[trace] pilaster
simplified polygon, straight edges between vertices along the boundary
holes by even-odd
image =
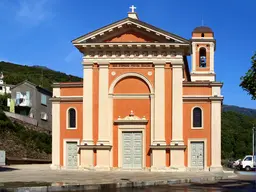
[[[172,65],[173,69],[173,74],[172,76],[173,78],[172,83],[173,81],[172,88],[172,138],[171,145],[184,145],[183,138],[183,82],[183,64],[181,61],[180,63],[174,64]]]
[[[165,134],[165,63],[160,61],[161,62],[154,62],[155,68],[155,94],[156,95],[151,98],[154,103],[154,105],[150,107],[154,116],[152,120],[155,122],[150,125],[152,126],[153,124],[153,140],[152,144],[155,145],[166,145]],[[152,151],[152,160],[151,171],[161,171],[166,169],[166,152],[165,148],[161,149],[153,148]]]
[[[166,145],[165,136],[165,67],[165,63],[154,63],[155,65],[155,90],[154,119],[154,128],[153,135],[154,133],[153,140],[153,145],[158,144],[162,145]]]
[[[108,84],[109,86],[108,80],[109,82],[108,74],[109,72],[108,67],[108,63],[99,63],[99,113],[98,122],[99,126],[98,135],[98,140],[97,145],[110,145],[110,131],[109,120],[108,111],[109,113],[110,102],[108,92]],[[110,168],[110,150],[102,149],[98,149],[97,152],[97,165],[95,168],[98,170],[109,170]]]
[[[51,169],[60,169],[60,102],[54,101],[52,103],[52,160]],[[57,97],[60,95],[58,94],[53,95]],[[56,89],[60,89],[58,88],[53,88]]]
[[[88,145],[92,145],[94,144],[93,139],[93,67],[93,63],[85,63],[84,61],[83,66],[84,64],[83,71],[83,143],[85,143]]]
[[[108,124],[108,115],[107,115],[109,110],[107,109],[111,106],[109,106],[108,86],[109,83],[107,82],[109,81],[108,76],[108,64],[103,64],[99,63],[99,115],[98,122],[99,126],[98,135],[98,141],[97,145],[109,145],[110,143],[110,132]]]
[[[196,43],[192,42],[192,52],[191,56],[192,60],[192,72],[193,74],[196,70],[196,59],[197,53],[196,55],[197,52],[196,47]]]
[[[213,101],[212,99],[211,104],[211,165],[210,170],[213,171],[222,171],[221,158],[221,101]]]
[[[214,73],[214,52],[215,54],[214,49],[214,43],[210,43],[210,72]]]
[[[173,72],[172,77],[173,77],[172,82],[173,82],[172,87],[172,136],[171,145],[180,146],[180,145],[184,145],[183,136],[183,61],[181,60],[174,63],[172,63]],[[170,152],[171,164],[170,168],[176,168],[173,170],[183,170],[184,168],[184,149],[171,149]]]

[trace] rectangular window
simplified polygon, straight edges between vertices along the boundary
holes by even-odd
[[[41,104],[46,105],[47,105],[47,99],[46,95],[42,94],[41,95]]]

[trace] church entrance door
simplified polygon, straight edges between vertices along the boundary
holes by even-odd
[[[123,164],[123,168],[136,169],[142,168],[142,157],[143,141],[142,132],[122,132],[123,148],[123,161],[122,159]]]

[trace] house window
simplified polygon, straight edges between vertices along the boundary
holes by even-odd
[[[47,105],[47,99],[46,95],[42,94],[41,95],[41,104],[46,105]]]
[[[200,62],[200,67],[202,68],[206,67],[206,50],[203,46],[202,49],[201,47],[199,52]]]
[[[193,109],[193,127],[196,128],[201,128],[202,126],[202,112],[201,108],[197,107]]]
[[[76,110],[74,108],[70,108],[68,111],[68,128],[76,128]]]

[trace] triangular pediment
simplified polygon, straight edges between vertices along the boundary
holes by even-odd
[[[108,42],[115,43],[119,43],[117,42],[123,43],[121,42],[128,43],[132,43],[136,42],[140,43],[147,42],[157,42],[161,41],[161,39],[153,36],[151,33],[151,35],[146,33],[140,32],[142,31],[135,29],[131,28],[126,30],[125,29],[121,31],[114,33],[111,35],[105,37],[102,41],[108,43]]]
[[[136,19],[128,18],[121,20],[106,26],[87,34],[80,37],[72,41],[73,44],[100,43],[104,43],[113,42],[117,43],[124,42],[137,42],[144,43],[142,42],[161,43],[170,43],[189,44],[188,40],[174,34],[168,32]]]

